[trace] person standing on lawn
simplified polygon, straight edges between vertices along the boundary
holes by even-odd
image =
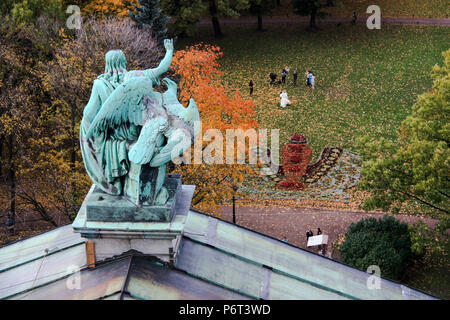
[[[308,71],[307,75],[308,79],[308,86],[311,86],[312,74],[313,76],[312,71]]]
[[[249,84],[250,96],[251,96],[253,92],[253,88],[254,84],[252,80],[250,80]]]
[[[310,82],[312,89],[316,88],[315,87],[315,77],[314,73],[311,73]]]
[[[281,81],[284,85],[286,81],[287,72],[285,68],[282,70],[282,77]]]
[[[293,77],[293,83],[295,87],[297,84],[297,80],[298,74],[297,70],[294,70]]]
[[[277,75],[273,73],[270,73],[269,78],[270,76],[271,81],[270,83],[271,85],[275,84],[276,79]]]

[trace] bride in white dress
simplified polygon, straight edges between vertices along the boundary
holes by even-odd
[[[284,89],[280,94],[281,101],[280,104],[282,108],[285,108],[286,106],[291,104],[290,99],[289,101],[287,93]]]

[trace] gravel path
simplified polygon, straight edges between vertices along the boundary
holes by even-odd
[[[381,21],[381,25],[385,24],[396,25],[412,25],[435,26],[450,26],[450,18],[422,18],[382,17]],[[309,24],[309,17],[302,17],[263,17],[263,26],[268,24],[271,25],[282,25],[305,24]],[[237,19],[223,18],[219,19],[221,26],[256,25],[256,17],[250,17],[241,17]],[[324,24],[350,24],[352,18],[332,17],[331,18],[317,19],[317,25]],[[210,18],[201,18],[198,26],[208,26],[212,25]],[[357,24],[366,24],[367,18],[357,18]]]
[[[339,234],[344,234],[351,223],[356,222],[363,218],[370,217],[380,218],[384,215],[381,213],[366,213],[362,211],[332,210],[302,207],[268,207],[240,206],[236,205],[236,223],[245,227],[281,240],[286,237],[290,243],[300,247],[306,248],[306,231],[311,229],[316,236],[318,226],[320,227],[323,233],[329,236],[328,248],[331,249],[331,245],[337,238]],[[412,224],[419,220],[427,223],[430,227],[434,227],[438,222],[438,220],[413,216],[399,215],[394,216],[401,221]],[[221,207],[222,212],[220,218],[232,222],[232,207]]]

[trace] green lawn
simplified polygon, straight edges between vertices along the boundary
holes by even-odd
[[[432,81],[429,75],[434,64],[443,64],[441,53],[450,47],[450,27],[382,26],[382,30],[369,30],[362,25],[356,26],[324,26],[322,31],[315,33],[305,32],[304,27],[278,28],[271,27],[265,32],[259,33],[248,27],[225,29],[226,37],[218,40],[212,37],[210,28],[201,29],[195,38],[179,40],[176,45],[180,49],[186,45],[200,42],[218,44],[224,52],[221,64],[225,80],[231,90],[238,90],[244,97],[248,97],[248,83],[251,78],[256,83],[253,99],[258,108],[257,113],[261,128],[280,128],[280,145],[284,144],[290,135],[300,133],[308,137],[317,157],[324,146],[338,146],[352,150],[356,137],[367,133],[374,136],[395,137],[399,125],[409,112],[418,95],[431,89]],[[270,87],[268,73],[275,72],[280,77],[281,70],[286,64],[292,70],[287,79],[287,85]],[[311,69],[316,75],[316,87],[314,91],[304,85],[304,72]],[[281,88],[286,89],[293,104],[285,109],[279,107],[279,94]],[[297,87],[292,86],[292,73],[295,68],[299,73],[299,83]]]

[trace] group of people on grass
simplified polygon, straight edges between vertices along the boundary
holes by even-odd
[[[277,79],[277,74],[272,72],[269,75],[270,81],[270,85],[279,84],[286,84],[286,78],[290,70],[286,65],[281,72],[281,80],[276,81]],[[305,74],[306,74],[306,85],[314,89],[316,85],[316,77],[313,72],[308,70]],[[280,95],[281,100],[279,105],[283,108],[291,104],[286,90],[281,90]],[[297,86],[297,82],[298,74],[297,70],[294,70],[292,77],[295,86]],[[250,90],[250,95],[253,95],[253,91],[254,83],[251,79],[248,85]]]
[[[313,90],[315,87],[315,76],[313,72],[311,71],[307,71],[306,74],[306,85],[311,87]],[[288,97],[286,90],[282,90],[280,93],[280,99],[281,97],[280,106],[283,108],[287,107],[286,106],[291,104],[291,103]],[[282,71],[282,78],[281,83],[286,83],[286,77],[289,72],[289,68],[285,67]],[[293,74],[293,83],[295,87],[297,84],[298,73],[296,69]],[[271,80],[271,84],[273,85],[276,78],[276,74],[271,73],[270,76]]]
[[[281,80],[276,81],[278,75],[274,73],[269,73],[270,81],[270,85],[279,84],[286,84],[286,78],[290,70],[287,66],[282,69],[281,75]],[[306,71],[306,85],[314,89],[315,87],[315,74],[311,71]],[[285,89],[280,92],[280,99],[281,97],[280,106],[283,108],[291,104],[287,93]],[[293,75],[293,82],[294,86],[297,86],[298,73],[297,70],[294,70]],[[249,85],[249,92],[251,96],[254,90],[254,84],[253,80],[250,80]]]
[[[278,84],[286,84],[286,78],[290,70],[287,66],[282,70],[281,75],[281,80],[276,81],[277,77],[277,74],[273,73],[269,73],[270,83],[271,85]],[[311,71],[306,71],[306,85],[309,86],[314,89],[315,87],[315,74]],[[297,86],[298,73],[297,70],[294,70],[293,75],[293,82],[294,86]]]

